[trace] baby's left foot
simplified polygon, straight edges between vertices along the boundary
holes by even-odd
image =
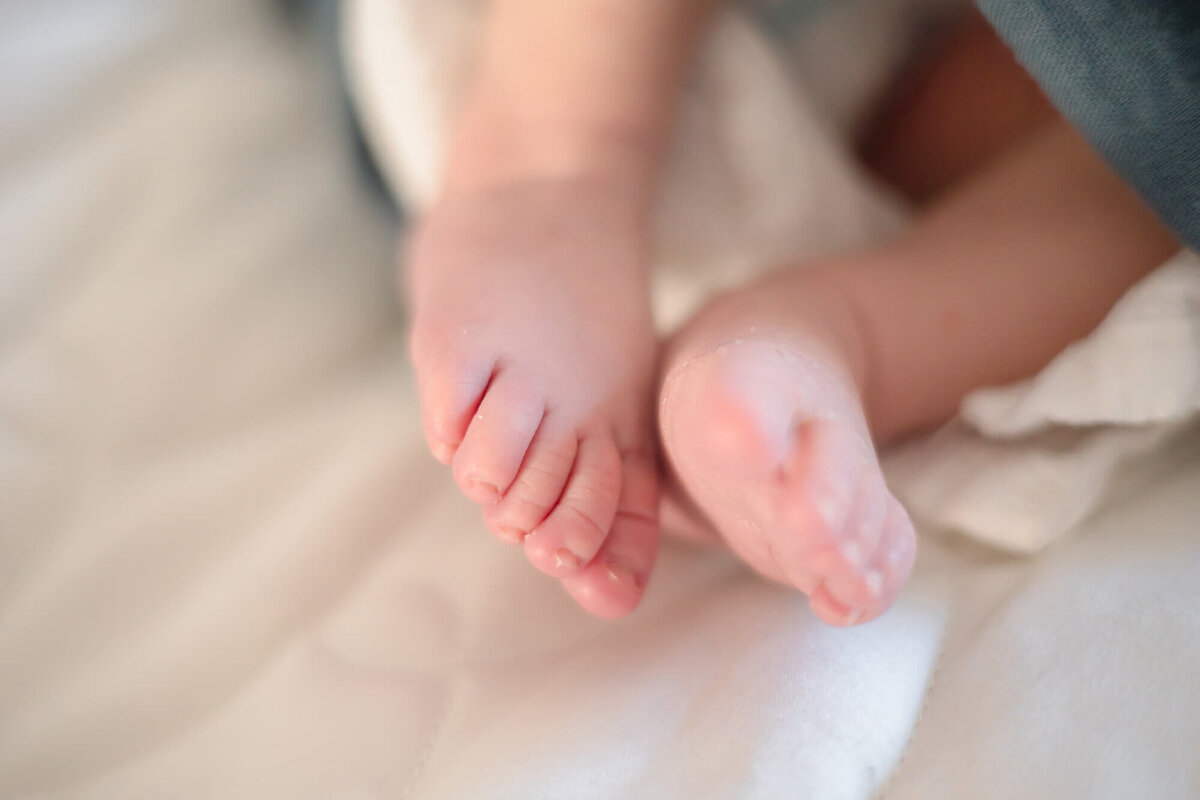
[[[410,263],[413,316],[412,351],[429,445],[435,457],[449,465],[463,493],[483,508],[485,522],[501,540],[522,546],[531,564],[561,581],[569,593],[590,613],[609,618],[629,614],[641,599],[658,549],[658,487],[652,416],[657,338],[653,326],[645,275],[644,234],[622,191],[574,180],[540,180],[445,196],[424,221]]]
[[[911,570],[915,553],[915,532],[903,508],[885,487],[853,376],[853,318],[835,293],[811,291],[821,285],[790,276],[720,298],[677,335],[669,348],[660,405],[660,426],[665,449],[679,484],[733,550],[762,575],[791,585],[808,595],[815,614],[832,625],[852,625],[872,619],[888,608]]]

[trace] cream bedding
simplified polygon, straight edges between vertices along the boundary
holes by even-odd
[[[1152,486],[1121,492],[1035,560],[1009,557],[965,539],[927,530],[914,582],[894,612],[864,628],[838,632],[814,621],[801,598],[759,582],[722,554],[669,544],[643,609],[617,625],[591,620],[489,535],[422,448],[391,288],[391,228],[354,182],[323,80],[305,44],[260,3],[147,0],[47,0],[0,7],[0,550],[0,798],[663,798],[1194,797],[1200,794],[1200,531],[1200,462],[1186,439],[1152,456]]]

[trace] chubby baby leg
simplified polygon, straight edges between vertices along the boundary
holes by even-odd
[[[1169,255],[1177,245],[1151,214],[1064,123],[1051,122],[950,194],[904,237],[876,251],[785,272],[716,299],[676,335],[667,349],[659,408],[661,436],[674,479],[719,535],[756,571],[808,593],[813,610],[828,623],[848,625],[872,619],[889,606],[912,566],[915,548],[914,528],[884,483],[874,448],[950,418],[965,393],[980,386],[1008,382],[1036,371],[1069,343],[1089,333],[1128,287]]]

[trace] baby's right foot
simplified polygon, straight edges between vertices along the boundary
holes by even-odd
[[[669,347],[660,410],[663,444],[680,485],[732,549],[759,573],[805,592],[816,615],[833,625],[852,625],[872,619],[887,609],[911,570],[915,551],[915,533],[906,513],[884,484],[843,341],[854,326],[853,314],[843,314],[836,295],[825,296],[798,273],[721,297],[678,334]]]
[[[541,182],[503,188],[443,201],[424,224],[412,254],[411,289],[414,313],[412,344],[426,434],[435,457],[451,466],[460,490],[483,507],[486,523],[503,541],[522,544],[531,563],[559,579],[583,607],[599,616],[618,617],[638,605],[657,552],[657,470],[654,455],[652,385],[657,346],[650,313],[645,253],[639,224],[624,199],[598,187],[566,182]]]

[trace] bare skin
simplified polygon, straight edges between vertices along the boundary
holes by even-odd
[[[632,608],[640,598],[657,549],[657,479],[650,389],[654,376],[656,344],[647,297],[642,240],[629,212],[599,190],[572,183],[540,182],[492,190],[478,197],[447,199],[427,223],[414,255],[415,320],[412,344],[427,434],[435,456],[451,465],[461,491],[483,507],[487,525],[506,542],[522,543],[533,566],[558,578],[594,613],[614,617]]]
[[[814,612],[830,624],[849,625],[871,620],[888,608],[911,569],[916,542],[912,524],[884,483],[874,448],[950,418],[967,391],[1016,379],[1037,370],[1067,344],[1089,333],[1128,287],[1168,257],[1176,246],[1156,220],[1063,122],[1045,126],[941,202],[903,238],[874,251],[780,273],[755,285],[723,295],[694,317],[668,344],[660,408],[663,442],[678,483],[728,545],[760,573],[808,593]]]
[[[974,151],[987,154],[989,164],[953,164],[954,183],[908,235],[882,249],[789,271],[718,298],[694,317],[667,345],[659,374],[647,292],[646,226],[677,87],[705,10],[703,2],[622,0],[495,0],[478,86],[462,115],[443,196],[424,223],[411,260],[414,356],[429,444],[501,539],[522,543],[532,564],[561,582],[588,611],[608,618],[626,614],[640,602],[658,547],[655,410],[672,482],[705,526],[757,571],[806,593],[816,614],[833,625],[870,621],[889,606],[911,570],[916,545],[912,524],[883,481],[875,447],[950,417],[966,391],[1028,375],[1097,324],[1124,290],[1169,254],[1175,242],[1065,123],[1034,120]]]
[[[580,0],[566,4],[534,0],[494,0],[478,79],[459,121],[442,196],[424,222],[412,254],[410,278],[414,318],[412,345],[427,436],[434,456],[451,465],[462,492],[482,506],[486,523],[503,540],[522,544],[532,565],[555,578],[590,612],[609,618],[626,614],[640,601],[658,549],[658,474],[653,391],[659,344],[651,320],[647,273],[650,206],[679,83],[705,6],[693,0]]]

